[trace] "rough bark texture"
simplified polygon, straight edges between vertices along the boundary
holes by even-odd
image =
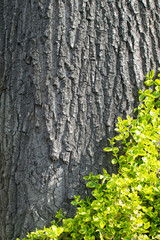
[[[133,109],[137,103],[137,90],[142,87],[144,76],[151,68],[156,69],[160,64],[160,0],[14,0],[0,0],[0,129],[0,240],[14,240],[25,235],[27,231],[47,225],[53,218],[56,211],[61,208],[70,214],[75,210],[71,209],[70,202],[77,193],[83,196],[86,192],[83,176],[88,175],[91,171],[96,174],[102,171],[103,166],[111,173],[117,170],[110,163],[110,157],[103,153],[103,149],[106,145],[108,137],[112,137],[115,124],[117,117],[132,113]]]

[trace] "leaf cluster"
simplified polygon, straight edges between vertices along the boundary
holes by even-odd
[[[119,170],[117,175],[113,174],[110,176],[104,168],[102,174],[95,176],[91,173],[83,179],[88,181],[86,186],[93,189],[92,194],[94,198],[92,199],[88,197],[84,200],[77,195],[71,205],[77,205],[77,213],[75,217],[66,219],[62,216],[61,209],[56,215],[59,220],[63,222],[60,228],[56,222],[49,228],[44,228],[44,230],[37,230],[27,235],[28,239],[66,239],[105,240],[103,239],[127,240],[160,239],[160,170],[159,151],[160,147],[159,143],[160,137],[160,79],[154,79],[154,71],[152,70],[146,78],[145,84],[148,88],[145,91],[139,90],[139,107],[134,111],[137,111],[137,118],[133,119],[129,116],[123,121],[119,116],[115,131],[119,133],[109,141],[111,145],[103,149],[105,152],[112,151],[113,155],[112,164],[119,163]],[[123,155],[119,155],[119,149],[115,143],[120,142],[123,147]]]

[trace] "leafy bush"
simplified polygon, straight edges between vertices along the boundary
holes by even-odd
[[[123,121],[119,116],[116,130],[119,134],[109,141],[111,146],[104,148],[104,151],[112,151],[114,156],[112,164],[119,163],[119,170],[117,175],[113,174],[110,176],[104,168],[102,174],[95,176],[91,173],[83,179],[88,180],[87,187],[92,188],[93,199],[87,197],[86,200],[80,199],[80,196],[76,196],[71,205],[77,205],[77,213],[75,217],[66,219],[63,216],[61,210],[57,213],[56,217],[61,221],[62,219],[62,224],[59,228],[58,223],[53,222],[52,226],[43,230],[37,230],[27,235],[28,239],[73,239],[77,240],[84,239],[86,240],[107,239],[123,240],[160,239],[160,163],[159,158],[160,122],[160,79],[154,80],[154,72],[153,70],[147,75],[145,83],[148,88],[144,91],[140,90],[139,93],[140,106],[134,111],[137,111],[137,118],[133,119],[129,116]],[[119,155],[119,149],[116,144],[119,140],[123,147],[123,155]],[[157,75],[160,78],[160,74]]]

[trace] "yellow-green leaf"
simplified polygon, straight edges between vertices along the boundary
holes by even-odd
[[[107,152],[109,152],[113,150],[111,147],[105,147],[103,150]]]

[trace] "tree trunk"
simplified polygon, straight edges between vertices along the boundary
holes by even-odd
[[[104,167],[110,174],[117,171],[116,166],[112,166],[110,162],[111,156],[103,152],[103,147],[107,146],[107,138],[112,138],[118,115],[123,117],[127,114],[132,114],[134,108],[137,104],[138,89],[143,86],[144,75],[152,68],[156,69],[160,64],[160,0],[24,0],[0,0],[0,7],[0,94],[0,228],[0,240],[14,240],[18,237],[22,237],[29,231],[48,225],[60,207],[70,215],[75,211],[70,204],[75,195],[84,196],[87,192],[83,178],[91,172],[95,174],[101,173]]]

